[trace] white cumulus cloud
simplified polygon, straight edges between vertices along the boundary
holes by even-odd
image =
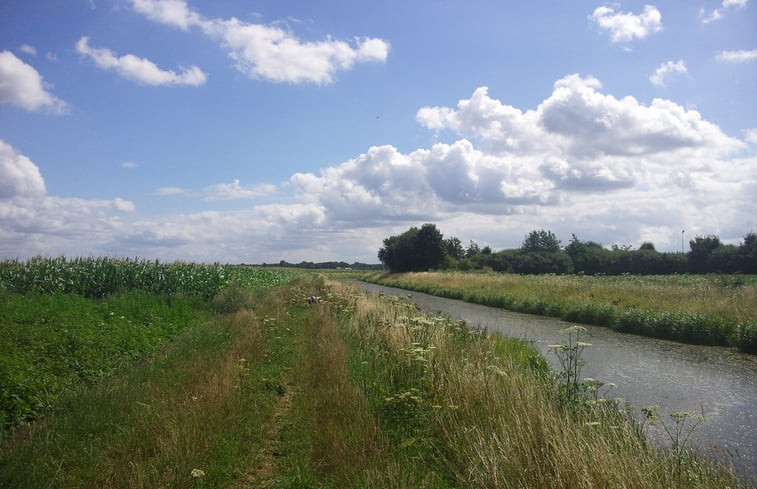
[[[55,255],[61,252],[76,255],[103,254],[98,244],[113,235],[115,229],[123,225],[121,215],[132,213],[137,208],[133,202],[117,197],[111,200],[97,199],[64,198],[47,194],[43,178],[37,165],[6,142],[0,140],[0,248],[5,258],[27,257],[39,254]]]
[[[206,76],[197,66],[182,69],[179,73],[169,70],[163,70],[150,60],[130,54],[118,57],[111,50],[103,48],[95,48],[90,46],[88,37],[84,36],[75,44],[77,52],[93,60],[98,67],[105,70],[113,70],[123,77],[141,84],[157,86],[183,85],[198,86],[206,83]]]
[[[195,12],[190,10],[184,0],[132,0],[132,4],[135,10],[152,20],[177,27],[183,30],[187,30],[191,26],[199,25],[203,21],[200,15]]]
[[[744,50],[730,51],[726,50],[722,51],[718,54],[717,59],[724,62],[737,63],[742,63],[751,62],[757,60],[757,49],[753,49],[751,50]]]
[[[55,113],[65,113],[67,107],[65,103],[48,92],[41,76],[35,68],[19,59],[8,50],[0,52],[0,103],[9,103],[30,111],[35,111],[41,109],[47,109]]]
[[[628,42],[637,38],[642,39],[663,29],[661,14],[657,8],[649,5],[645,5],[643,11],[639,14],[635,14],[628,12],[616,12],[614,8],[606,6],[597,7],[593,12],[589,18],[596,23],[600,28],[609,32],[612,43]]]
[[[341,222],[380,222],[429,219],[452,212],[467,212],[479,215],[516,215],[526,210],[558,208],[573,200],[600,193],[630,192],[643,199],[643,188],[656,189],[680,184],[679,171],[691,178],[684,185],[701,184],[719,159],[745,147],[742,142],[726,135],[716,126],[702,119],[699,113],[687,110],[670,101],[656,99],[649,105],[643,105],[630,96],[620,99],[600,92],[601,84],[595,78],[572,75],[556,81],[553,93],[534,110],[522,111],[490,97],[485,86],[475,90],[471,98],[459,101],[456,107],[423,107],[417,113],[418,122],[434,130],[450,130],[463,137],[452,143],[441,143],[405,154],[390,146],[372,147],[365,153],[344,163],[321,170],[320,174],[298,173],[291,178],[291,183],[313,202],[323,206],[329,218]],[[687,169],[677,167],[679,161],[687,161]]]
[[[44,181],[38,168],[32,161],[10,145],[0,139],[0,199],[5,199],[20,196],[28,196],[32,197],[37,196],[44,195],[46,191]]]
[[[479,139],[489,151],[503,154],[567,156],[571,159],[603,156],[635,156],[660,153],[686,148],[713,151],[731,151],[739,146],[739,141],[727,136],[716,126],[702,119],[700,114],[663,99],[654,99],[648,107],[629,96],[620,99],[601,92],[601,83],[595,78],[570,75],[555,82],[553,93],[534,110],[522,111],[490,97],[486,87],[478,88],[469,99],[458,102],[457,109],[442,107],[426,107],[419,110],[416,116],[420,123],[434,130],[450,129],[465,137]]]
[[[670,77],[676,74],[687,74],[687,68],[683,60],[678,60],[677,62],[669,61],[661,64],[657,69],[649,78],[651,83],[658,86],[665,86]]]
[[[197,26],[205,35],[220,41],[236,64],[237,69],[256,79],[263,79],[275,82],[328,84],[334,81],[337,72],[351,69],[355,63],[386,61],[390,47],[388,42],[377,38],[358,37],[350,42],[328,38],[320,41],[302,41],[292,33],[276,26],[245,22],[236,18],[222,19],[209,19],[190,9],[185,0],[131,0],[135,10],[152,20],[185,30]]]

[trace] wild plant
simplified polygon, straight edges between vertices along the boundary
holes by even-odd
[[[707,422],[707,418],[704,415],[704,408],[701,409],[701,414],[697,414],[686,411],[679,411],[670,413],[669,416],[673,422],[665,422],[664,418],[659,415],[659,406],[651,406],[642,409],[643,418],[641,422],[643,427],[650,426],[660,426],[662,430],[671,443],[671,450],[678,456],[682,455],[686,449],[691,435],[700,425]]]
[[[580,341],[581,333],[588,331],[584,326],[575,325],[561,331],[561,333],[567,335],[567,341],[564,343],[549,345],[549,347],[556,356],[560,364],[560,369],[557,374],[559,382],[558,391],[560,401],[564,404],[571,405],[575,404],[583,399],[584,384],[579,380],[582,368],[585,364],[582,355],[586,347],[592,344]]]
[[[701,415],[686,411],[679,411],[670,413],[669,416],[672,422],[665,422],[664,418],[659,415],[659,406],[651,406],[642,409],[642,416],[641,426],[643,430],[648,426],[658,426],[662,428],[661,432],[667,437],[671,444],[670,450],[675,461],[673,469],[676,479],[680,478],[682,463],[689,448],[688,444],[691,436],[700,425],[707,422],[707,419],[704,415],[704,408],[701,406]]]

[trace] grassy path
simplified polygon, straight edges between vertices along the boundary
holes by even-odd
[[[0,449],[0,487],[7,488],[302,488],[458,488],[555,487],[689,488],[739,487],[736,480],[725,471],[712,468],[684,450],[663,453],[653,448],[611,403],[562,405],[543,359],[523,343],[474,332],[462,324],[422,315],[412,304],[391,298],[370,297],[344,284],[313,276],[274,290],[248,308],[218,316],[185,331],[164,354],[122,376],[63,399],[49,415]],[[322,298],[312,305],[307,297]]]
[[[62,487],[122,487],[127,488],[184,487],[226,487],[246,476],[247,468],[256,465],[260,446],[269,434],[264,430],[276,412],[280,412],[286,372],[294,363],[292,331],[287,325],[289,321],[296,323],[296,318],[287,316],[283,297],[274,292],[253,311],[244,310],[216,317],[186,330],[162,355],[122,376],[64,397],[52,413],[6,442],[0,454],[0,488]]]

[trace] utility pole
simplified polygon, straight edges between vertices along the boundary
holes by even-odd
[[[684,236],[685,230],[682,230],[682,242],[681,253],[684,254]]]

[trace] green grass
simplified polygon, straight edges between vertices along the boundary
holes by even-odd
[[[143,357],[152,354],[165,345],[178,333],[200,317],[196,303],[187,297],[162,298],[145,292],[133,291],[97,301],[74,295],[14,294],[0,294],[0,380],[0,427],[3,432],[33,418],[50,407],[61,393],[82,384],[88,385],[114,375]]]
[[[68,260],[64,258],[36,258],[25,262],[11,261],[0,262],[0,349],[3,353],[0,357],[0,441],[15,427],[32,420],[53,406],[59,395],[83,385],[90,385],[119,373],[136,362],[156,353],[187,327],[204,319],[210,311],[218,313],[235,312],[251,300],[250,293],[273,289],[303,272],[229,266],[179,263],[163,264],[156,262],[94,258]]]
[[[263,295],[249,296],[239,311],[214,316],[185,328],[164,352],[114,378],[61,395],[48,415],[8,440],[0,451],[0,487],[206,488],[441,488],[538,487],[713,488],[742,486],[731,473],[713,466],[688,451],[657,450],[636,426],[618,409],[596,408],[567,409],[559,401],[560,392],[544,361],[527,343],[473,331],[466,324],[420,313],[412,303],[393,298],[371,296],[345,284],[311,274]],[[310,296],[322,297],[319,303],[309,304]]]
[[[291,324],[297,320],[280,307],[283,299],[274,293],[256,303],[257,315],[246,309],[196,322],[184,329],[163,353],[119,376],[90,387],[80,386],[61,394],[45,417],[20,431],[7,441],[0,455],[0,487],[17,488],[54,487],[106,487],[143,488],[166,487],[227,487],[248,477],[249,468],[255,466],[260,454],[251,447],[266,442],[270,434],[267,427],[285,391],[285,373],[297,361]],[[202,477],[191,477],[194,469],[203,472]]]
[[[619,331],[703,345],[736,346],[744,352],[757,353],[757,282],[753,276],[624,276],[605,277],[540,275],[528,276],[505,274],[427,272],[408,274],[369,274],[364,276],[365,280],[383,284],[520,312],[557,317],[569,321],[610,327]]]

